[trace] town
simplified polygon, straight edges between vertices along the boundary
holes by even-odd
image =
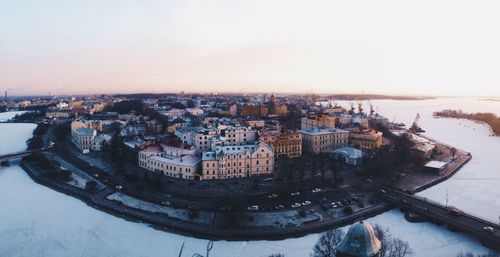
[[[421,135],[418,113],[410,128],[380,115],[370,100],[347,101],[348,107],[342,107],[332,97],[315,95],[231,94],[157,94],[58,96],[23,98],[8,98],[7,93],[1,107],[10,110],[24,110],[12,122],[33,122],[39,124],[26,152],[11,157],[25,156],[21,165],[35,181],[80,199],[99,209],[124,218],[148,223],[155,228],[210,239],[277,239],[293,237],[338,227],[379,214],[393,208],[394,199],[402,199],[395,204],[409,203],[403,196],[387,192],[391,190],[413,194],[448,178],[472,158],[470,154]],[[408,220],[424,220],[414,212],[408,212]],[[8,166],[8,156],[1,163]]]

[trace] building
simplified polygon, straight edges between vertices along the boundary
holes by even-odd
[[[76,120],[71,122],[71,130],[75,130],[79,128],[90,128],[95,130],[98,132],[102,132],[103,130],[103,125],[101,120]]]
[[[360,165],[362,161],[363,153],[361,150],[351,147],[342,147],[337,149],[336,149],[331,152],[334,157],[338,160],[340,160],[349,165],[356,166]]]
[[[263,120],[257,119],[253,119],[251,120],[246,120],[245,123],[247,126],[255,129],[256,128],[264,128],[265,126],[265,121]]]
[[[237,110],[238,112],[237,106],[236,104],[232,104],[231,106],[230,104],[229,111],[229,115],[234,117],[237,116]]]
[[[205,112],[202,109],[198,108],[187,108],[186,111],[190,114],[194,116],[199,116],[203,114]]]
[[[51,107],[46,110],[46,117],[52,119],[66,119],[71,117],[72,115],[72,111],[69,109],[65,109],[61,110],[56,108]]]
[[[282,133],[278,131],[259,131],[259,141],[267,144],[271,145],[274,153],[275,158],[282,156],[286,156],[290,158],[300,157],[302,154],[302,134],[297,131],[286,131]]]
[[[355,224],[350,227],[346,235],[340,244],[336,248],[337,252],[335,256],[340,257],[379,257],[382,245],[379,239],[376,234],[375,230],[371,224],[365,221],[360,222]]]
[[[424,165],[423,169],[426,171],[433,173],[437,175],[441,175],[444,171],[447,168],[448,164],[447,162],[438,161],[432,160],[434,161],[430,161]]]
[[[380,148],[382,145],[382,141],[383,133],[381,132],[377,132],[374,130],[368,130],[370,131],[355,132],[351,132],[349,136],[349,141],[350,145],[358,149],[371,151]]]
[[[251,128],[242,126],[233,126],[219,125],[217,129],[217,134],[220,135],[221,140],[225,141],[225,145],[237,145],[242,144],[253,143],[256,139],[256,131]]]
[[[255,175],[272,174],[274,169],[274,155],[272,149],[269,145],[262,143],[252,145],[219,146],[218,146],[212,151],[203,152],[202,159],[202,179],[219,179],[242,178],[248,178]]]
[[[180,146],[162,144],[160,145],[155,145],[147,147],[140,151],[139,152],[139,166],[153,172],[172,177],[183,179],[200,179],[199,173],[201,161],[200,157],[194,156],[195,148],[187,148]]]
[[[242,110],[241,113],[242,116],[259,116],[264,117],[268,115],[268,108],[264,106],[257,106],[245,105]]]
[[[331,151],[335,149],[347,146],[349,141],[349,132],[345,130],[339,129],[324,129],[302,130],[300,131],[302,135],[302,143],[304,152],[316,154]]]
[[[197,153],[201,153],[203,151],[211,150],[211,142],[212,137],[218,136],[217,130],[213,128],[189,127],[182,128],[176,129],[175,134],[184,144],[191,145],[195,146]]]
[[[319,115],[312,115],[305,117],[304,116],[301,120],[301,128],[302,130],[323,129],[335,128],[335,117],[331,115],[327,114],[321,114]]]
[[[186,111],[183,109],[178,109],[174,108],[167,111],[161,111],[160,113],[169,117],[174,117],[172,118],[178,117],[182,117],[185,113]]]
[[[78,149],[84,153],[87,153],[91,151],[101,151],[102,147],[105,143],[110,143],[111,139],[111,136],[104,134],[97,135],[97,131],[94,129],[85,127],[82,127],[72,130],[72,141]]]

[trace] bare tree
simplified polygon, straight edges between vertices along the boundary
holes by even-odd
[[[322,234],[313,249],[313,254],[312,252],[311,257],[335,257],[335,251],[336,247],[342,240],[344,236],[344,232],[343,231],[339,229],[334,229],[336,230],[331,230],[326,232]]]
[[[413,251],[409,245],[409,243],[398,238],[394,238],[390,233],[389,229],[383,227],[377,224],[374,227],[374,229],[376,234],[381,243],[380,257],[402,257],[412,255]]]
[[[390,242],[385,248],[387,257],[402,257],[407,256],[413,254],[413,250],[409,246],[408,242],[404,241],[400,240],[402,239],[393,238]]]

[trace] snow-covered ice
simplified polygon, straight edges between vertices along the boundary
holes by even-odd
[[[11,112],[4,112],[0,113],[0,122],[4,122],[9,120],[16,116],[17,115],[27,112],[25,111],[13,111]]]
[[[0,256],[137,256],[175,256],[182,243],[186,243],[184,256],[192,256],[194,252],[204,253],[207,241],[155,230],[144,224],[129,222],[94,209],[78,200],[35,183],[17,166],[0,169]],[[372,101],[390,120],[396,114],[396,119],[410,124],[418,111],[421,116],[421,123],[427,135],[473,153],[473,159],[453,178],[421,193],[421,194],[438,201],[444,201],[447,190],[450,203],[469,212],[495,220],[500,213],[500,189],[497,185],[500,178],[500,158],[495,154],[500,147],[500,139],[487,136],[491,133],[485,125],[472,122],[449,119],[434,119],[431,115],[433,111],[448,108],[460,108],[467,112],[488,111],[500,111],[500,102],[490,102],[459,99],[440,99],[424,101]],[[449,231],[445,228],[429,223],[408,223],[397,209],[369,219],[374,223],[389,227],[392,233],[409,242],[415,252],[415,256],[454,257],[458,251],[468,251],[483,252],[487,251],[477,240],[466,235]],[[211,256],[220,257],[266,257],[271,254],[280,252],[289,257],[307,257],[318,238],[318,233],[299,238],[276,241],[231,242],[223,241],[215,242]],[[0,124],[0,152],[11,152],[23,150],[34,126],[29,124]]]

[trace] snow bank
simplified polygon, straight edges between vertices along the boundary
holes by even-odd
[[[16,116],[17,115],[27,112],[25,111],[13,111],[11,112],[6,112],[0,113],[0,122],[4,122],[9,120]]]

